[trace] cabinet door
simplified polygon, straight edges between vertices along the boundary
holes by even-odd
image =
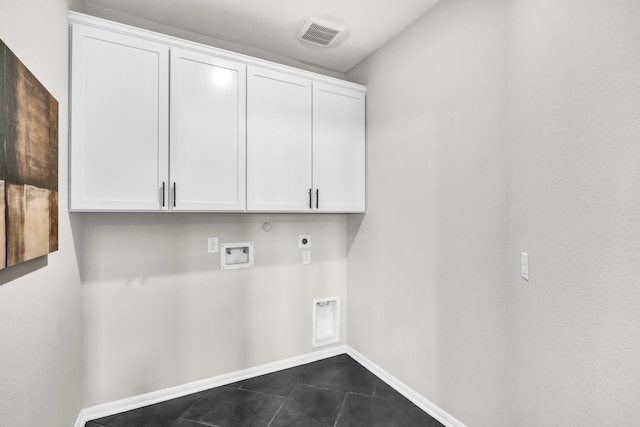
[[[170,177],[172,185],[172,197],[171,210],[197,210],[220,211],[245,209],[245,195],[246,69],[245,65],[212,56],[172,47],[171,54],[171,106]]]
[[[310,211],[309,193],[311,188],[311,81],[255,67],[249,67],[247,81],[247,209],[262,211]]]
[[[72,107],[71,144],[70,209],[75,210],[161,210],[164,197],[162,189],[168,178],[168,91],[169,77],[168,48],[161,44],[95,28],[74,25],[72,32],[72,76],[71,101]]]
[[[365,208],[365,97],[364,93],[326,84],[314,83],[313,98],[313,183],[315,194],[314,209],[323,212],[364,212]]]

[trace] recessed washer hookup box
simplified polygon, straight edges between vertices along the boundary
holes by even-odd
[[[221,269],[224,270],[232,269],[249,268],[253,267],[254,259],[253,242],[246,242],[242,243],[226,243],[221,245]]]

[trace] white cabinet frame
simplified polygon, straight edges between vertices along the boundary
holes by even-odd
[[[156,211],[162,208],[162,183],[167,181],[168,166],[169,48],[163,44],[93,27],[75,26],[72,33],[71,101],[70,206],[71,210],[115,210]]]
[[[179,48],[171,48],[171,72],[170,163],[171,211],[244,211],[246,200],[245,142],[246,124],[246,65],[214,56]]]

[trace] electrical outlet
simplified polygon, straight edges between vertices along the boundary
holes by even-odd
[[[311,264],[311,251],[303,251],[303,264]]]
[[[218,238],[214,237],[210,237],[209,239],[208,237],[208,253],[218,253],[219,251]]]
[[[301,249],[306,249],[311,248],[311,236],[309,235],[299,235],[298,238],[298,248]]]

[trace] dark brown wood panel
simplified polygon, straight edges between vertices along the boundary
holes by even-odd
[[[4,220],[0,226],[0,269],[4,265],[9,266],[41,256],[58,249],[58,102],[0,39],[0,180],[4,181],[0,210],[4,209],[4,214],[0,213]]]

